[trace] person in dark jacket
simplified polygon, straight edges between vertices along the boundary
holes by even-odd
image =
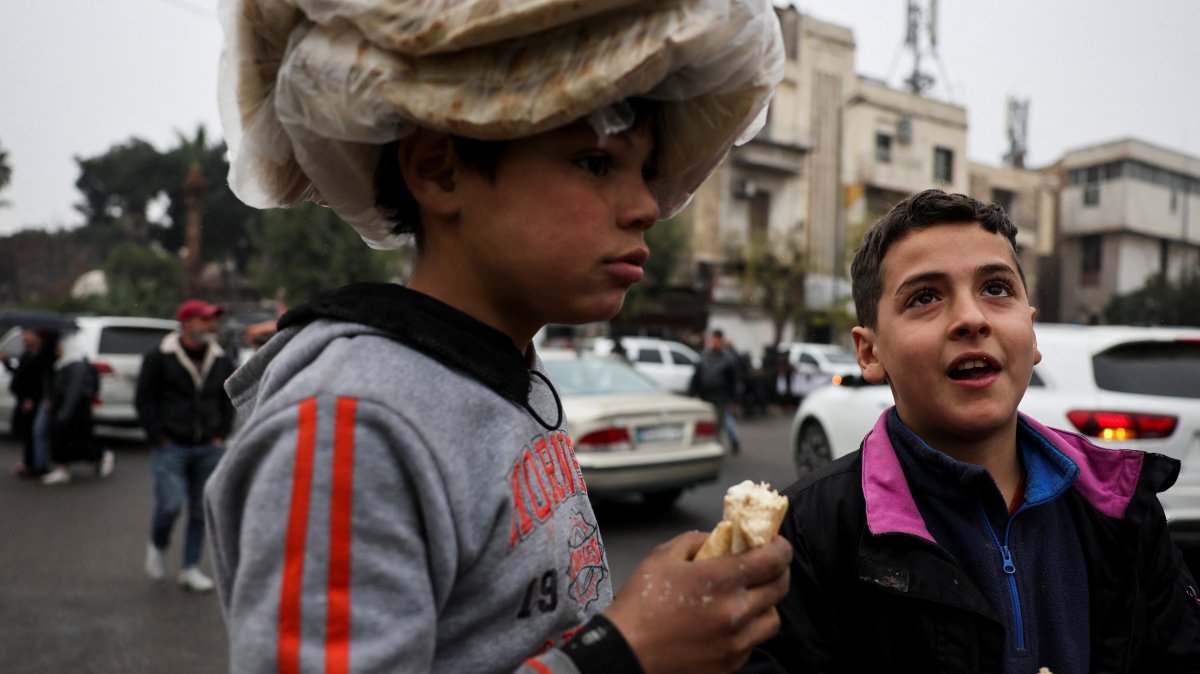
[[[21,440],[23,449],[22,461],[12,466],[11,473],[21,477],[39,477],[45,473],[45,463],[39,464],[35,439],[35,422],[42,402],[43,394],[52,378],[54,360],[53,349],[58,340],[58,333],[21,329],[23,352],[14,366],[7,354],[0,351],[0,360],[11,375],[9,389],[15,399],[10,428],[13,435]],[[50,344],[50,350],[43,350],[43,344]]]
[[[1169,533],[1157,494],[1174,484],[1180,462],[1160,455],[1098,447],[1078,435],[1049,428],[1016,411],[1039,358],[1022,269],[1015,251],[1016,228],[1001,209],[964,196],[930,189],[902,201],[868,231],[851,264],[859,326],[853,329],[857,358],[867,381],[891,385],[896,405],[883,413],[859,450],[807,476],[784,491],[791,504],[781,532],[793,543],[790,592],[780,606],[782,631],[758,653],[761,668],[794,672],[994,672],[1032,674],[1044,666],[1055,672],[1200,672],[1200,608],[1196,584]]]
[[[177,579],[182,586],[193,591],[210,591],[214,584],[199,568],[204,538],[203,489],[224,451],[224,443],[233,425],[234,410],[224,390],[224,383],[234,370],[234,363],[216,343],[217,317],[223,312],[220,307],[192,298],[181,304],[175,315],[182,329],[166,336],[158,348],[145,355],[137,384],[136,403],[139,420],[153,449],[152,461],[155,479],[155,504],[144,568],[151,578],[158,580],[165,576],[164,552],[169,543],[171,530],[186,500],[188,514],[182,566]]]
[[[99,373],[87,358],[79,355],[64,354],[61,345],[57,350],[59,358],[55,365],[54,375],[48,398],[51,417],[50,438],[50,455],[54,466],[42,479],[44,485],[64,484],[72,480],[69,464],[82,461],[94,464],[97,477],[108,477],[112,473],[115,456],[111,450],[100,447],[93,434],[93,405],[100,388]]]
[[[741,398],[743,384],[739,359],[735,351],[726,344],[723,332],[718,328],[710,332],[706,348],[696,366],[689,388],[689,394],[714,405],[719,433],[723,432],[727,439],[732,453],[737,454],[741,451],[733,408]]]

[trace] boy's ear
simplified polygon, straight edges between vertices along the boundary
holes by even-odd
[[[1034,355],[1034,359],[1033,361],[1034,365],[1040,363],[1042,356],[1039,349],[1037,347],[1036,332],[1035,330],[1033,343]],[[1038,311],[1036,307],[1031,307],[1031,323],[1036,322]]]
[[[886,381],[887,374],[875,351],[876,335],[873,329],[861,326],[856,326],[852,330],[856,358],[861,369],[865,380],[874,384],[880,384]]]
[[[448,220],[458,214],[459,207],[455,190],[455,172],[458,165],[450,135],[426,129],[418,128],[413,134],[400,142],[398,164],[408,189],[422,211]]]

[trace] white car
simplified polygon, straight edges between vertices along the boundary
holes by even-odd
[[[99,370],[100,376],[99,404],[93,410],[97,434],[133,437],[142,437],[134,404],[134,397],[143,355],[158,346],[165,335],[179,328],[175,320],[113,316],[81,316],[74,318],[79,330],[63,336],[63,349],[66,354],[83,354]],[[0,424],[7,429],[15,401],[8,388],[9,378],[8,372],[0,368]],[[19,329],[13,328],[0,339],[0,348],[11,356],[19,356],[23,350]]]
[[[1035,324],[1038,347],[1044,358],[1034,369],[1032,381],[1018,409],[1050,427],[1081,433],[1097,444],[1155,452],[1184,461],[1177,484],[1159,497],[1169,517],[1186,528],[1189,521],[1200,528],[1200,328],[1168,328]],[[792,449],[798,474],[803,474],[858,449],[865,434],[893,401],[890,386],[866,384],[854,376],[841,385],[827,387],[811,394],[797,410],[791,429]]]
[[[633,367],[656,383],[665,390],[686,395],[700,356],[696,351],[679,342],[664,339],[648,337],[620,337],[621,345],[625,349],[626,355]],[[614,343],[612,339],[602,338],[593,342],[592,349],[600,355],[611,353]]]
[[[608,356],[561,350],[539,351],[548,375],[561,397],[578,462],[591,496],[638,493],[652,509],[666,509],[678,498],[684,488],[717,479],[727,453],[718,440],[713,406],[701,401],[665,392],[630,366]]]
[[[803,398],[815,390],[831,383],[835,383],[842,377],[860,375],[860,370],[854,355],[837,345],[805,342],[785,342],[778,346],[780,353],[785,354],[789,365],[793,368],[790,378],[788,393],[793,396]]]

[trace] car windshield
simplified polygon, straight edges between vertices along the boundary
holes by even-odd
[[[562,395],[567,396],[625,393],[651,393],[660,391],[655,384],[621,362],[612,359],[583,357],[574,359],[546,360],[544,365],[552,381]]]
[[[855,357],[847,353],[835,351],[826,352],[825,357],[829,362],[839,364],[857,364],[857,361]]]
[[[1094,356],[1093,361],[1097,386],[1101,389],[1120,392],[1186,398],[1200,398],[1200,342],[1189,341],[1169,342],[1157,342],[1149,341],[1122,344]]]

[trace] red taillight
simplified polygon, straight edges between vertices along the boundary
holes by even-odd
[[[111,365],[104,361],[93,361],[92,364],[101,376],[114,374],[114,370]]]
[[[582,437],[576,445],[576,449],[582,451],[611,451],[628,450],[632,448],[628,431],[624,428],[612,427],[591,432]]]
[[[714,441],[717,437],[717,426],[715,422],[711,421],[697,421],[696,423],[693,438],[693,443],[708,442]]]
[[[1175,430],[1178,420],[1176,416],[1150,414],[1101,411],[1072,410],[1067,413],[1068,420],[1083,434],[1107,440],[1148,439],[1168,438]]]

